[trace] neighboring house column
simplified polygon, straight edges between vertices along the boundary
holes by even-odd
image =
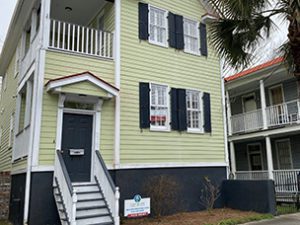
[[[227,118],[228,134],[231,135],[232,135],[232,130],[231,115],[231,109],[230,100],[229,93],[230,92],[226,91],[226,102],[227,108],[226,106],[227,110]]]
[[[264,81],[262,80],[260,80],[260,93],[261,103],[262,115],[263,125],[263,129],[267,129],[268,127],[267,123],[267,119],[266,108],[267,108],[266,103],[266,99],[265,90]]]
[[[234,142],[232,141],[230,141],[230,158],[231,168],[231,172],[235,177],[236,173],[236,164],[235,149]]]
[[[273,179],[274,178],[273,173],[274,168],[273,167],[273,158],[272,154],[271,139],[268,135],[265,139],[266,139],[266,149],[267,159],[268,171],[268,175],[269,179]]]

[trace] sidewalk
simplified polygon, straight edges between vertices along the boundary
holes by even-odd
[[[280,216],[270,220],[268,220],[257,222],[253,222],[245,224],[243,225],[300,225],[300,213],[295,213],[297,214],[292,214]]]

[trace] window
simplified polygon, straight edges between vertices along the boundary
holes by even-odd
[[[14,132],[14,114],[13,112],[10,119],[10,123],[9,138],[9,142],[8,146],[11,147],[12,147]]]
[[[150,43],[153,43],[158,45],[165,46],[167,45],[167,11],[156,8],[155,7],[149,6],[149,39]]]
[[[3,91],[6,91],[7,87],[7,75],[8,77],[7,72],[2,79],[2,85]]]
[[[197,91],[186,90],[186,95],[187,115],[187,123],[188,131],[195,132],[203,132],[203,114],[202,97],[202,93]]]
[[[150,128],[152,128],[162,130],[169,130],[169,107],[168,90],[168,86],[154,84],[150,84],[150,114]]]
[[[199,35],[198,26],[198,22],[184,18],[184,51],[190,53],[196,54],[200,54],[199,48]]]

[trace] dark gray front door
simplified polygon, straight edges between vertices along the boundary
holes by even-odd
[[[72,182],[86,182],[90,181],[91,165],[91,159],[92,137],[93,117],[89,115],[81,115],[65,113],[63,117],[62,143],[62,153],[70,178]]]

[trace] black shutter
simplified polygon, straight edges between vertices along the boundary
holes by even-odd
[[[179,131],[183,131],[187,130],[187,117],[186,100],[186,90],[184,89],[177,89],[177,93],[178,109],[178,129]]]
[[[200,44],[201,48],[200,46],[201,55],[206,56],[208,56],[207,43],[207,34],[206,25],[202,23],[200,23]]]
[[[139,39],[144,40],[148,40],[149,33],[148,30],[148,4],[143,3],[139,2]]]
[[[178,130],[179,125],[178,120],[178,104],[177,93],[177,89],[175,88],[171,88],[171,128],[174,130]]]
[[[208,93],[204,93],[203,96],[204,115],[204,131],[210,133],[212,131],[211,126],[211,109],[210,94]]]
[[[175,18],[176,22],[176,49],[182,50],[183,48],[184,50],[184,35],[183,20],[183,16],[178,15],[177,14]]]
[[[169,28],[169,46],[177,49],[180,50],[184,49],[184,43],[183,24],[183,16],[172,14],[174,13],[169,12],[168,18]]]
[[[169,11],[168,17],[168,21],[169,37],[169,46],[175,48],[176,48],[176,28],[175,19],[176,15],[170,12]]]
[[[139,86],[139,92],[140,110],[140,128],[149,128],[150,126],[150,102],[149,98],[150,92],[149,83],[140,83]]]

